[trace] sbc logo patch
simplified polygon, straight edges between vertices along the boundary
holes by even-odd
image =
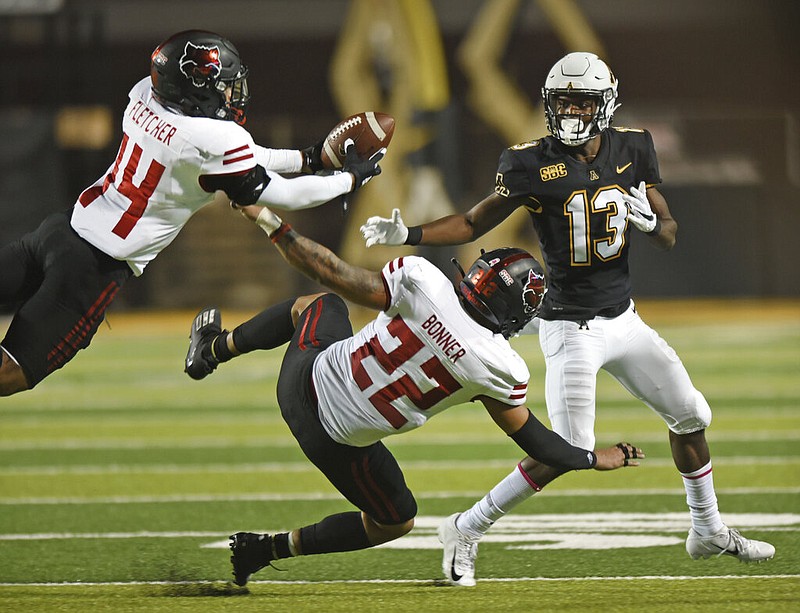
[[[564,163],[560,163],[540,168],[540,176],[543,182],[567,176],[567,171]]]

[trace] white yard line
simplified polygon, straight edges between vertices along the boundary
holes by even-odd
[[[341,494],[331,491],[326,492],[233,494],[205,494],[73,497],[28,497],[0,498],[0,505],[60,505],[121,504],[184,503],[227,502],[269,502],[327,500],[341,499]],[[574,497],[643,496],[658,495],[685,496],[685,490],[681,488],[622,488],[618,489],[547,489],[547,497]],[[717,494],[730,495],[749,495],[800,494],[800,487],[778,487],[762,488],[751,487],[747,488],[716,488]],[[427,492],[417,490],[414,495],[418,499],[444,499],[461,497],[478,498],[485,494],[485,490],[465,491],[437,491]]]
[[[593,577],[510,577],[480,578],[480,583],[549,582],[562,582],[585,581],[597,582],[608,581],[614,582],[659,580],[664,581],[749,580],[780,579],[800,579],[800,574],[776,574],[774,575],[711,575],[697,576],[663,575]],[[59,587],[154,586],[205,585],[219,585],[223,581],[131,581],[129,582],[104,582],[0,583],[0,587]],[[367,579],[359,580],[352,579],[348,580],[250,580],[247,586],[262,585],[306,585],[349,584],[385,584],[428,585],[439,582],[439,580],[423,579]]]
[[[505,543],[526,542],[545,534],[548,540],[557,540],[570,533],[577,533],[584,538],[597,534],[632,535],[638,538],[651,532],[668,533],[680,533],[682,542],[686,530],[687,514],[683,512],[662,513],[598,512],[572,513],[511,514],[496,524],[483,541]],[[208,531],[141,531],[20,533],[0,534],[0,541],[58,540],[84,539],[193,538],[214,539],[214,543],[203,546],[228,548],[227,533]],[[787,531],[796,532],[800,527],[800,514],[784,513],[732,513],[725,516],[739,527],[771,531]],[[416,518],[414,531],[409,537],[385,544],[387,548],[436,549],[441,547],[436,536],[436,529],[445,518],[437,515],[421,515]],[[260,530],[268,532],[281,532],[283,528],[262,526]],[[225,539],[218,544],[216,539]]]
[[[28,450],[85,449],[122,449],[221,448],[297,447],[297,442],[288,436],[270,437],[242,437],[216,436],[173,439],[141,439],[119,438],[102,439],[84,438],[49,440],[40,439],[30,440],[0,440],[0,451]],[[415,446],[462,446],[466,444],[503,444],[504,440],[499,432],[492,435],[436,435],[416,432],[404,438],[389,439],[390,447]],[[750,432],[709,432],[710,443],[716,442],[793,441],[800,441],[800,429],[762,430]],[[598,433],[603,440],[631,439],[640,444],[655,442],[667,442],[667,433],[664,428],[663,432],[627,432],[623,435],[614,433]]]
[[[55,465],[10,467],[0,468],[0,476],[29,475],[44,476],[73,475],[134,474],[227,473],[284,472],[301,472],[316,473],[317,469],[309,461],[283,462],[212,464],[116,464],[61,466]],[[407,470],[468,470],[506,468],[512,468],[516,459],[487,459],[485,460],[415,460],[402,461],[402,467]],[[795,456],[715,456],[714,466],[739,466],[800,464],[800,455]],[[673,466],[673,460],[666,458],[644,459],[641,465],[653,467]]]

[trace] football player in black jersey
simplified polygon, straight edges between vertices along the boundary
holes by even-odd
[[[606,64],[594,54],[578,52],[566,55],[553,66],[542,90],[549,136],[508,148],[500,156],[494,192],[464,214],[447,216],[420,226],[407,227],[396,208],[390,218],[372,217],[360,228],[368,244],[450,245],[475,241],[522,206],[531,214],[547,270],[549,287],[538,318],[540,343],[546,362],[546,402],[553,429],[575,446],[594,448],[596,374],[602,368],[662,417],[668,426],[673,459],[685,486],[692,524],[685,548],[693,559],[729,554],[747,562],[769,560],[775,553],[772,544],[747,539],[723,523],[718,508],[705,429],[711,423],[711,410],[702,394],[696,390],[679,358],[661,337],[641,320],[633,305],[628,261],[632,228],[645,233],[656,247],[669,250],[675,243],[677,224],[656,185],[661,182],[652,137],[646,130],[611,127],[619,83]],[[493,522],[558,476],[560,472],[527,458],[469,511],[449,517],[438,531],[445,547],[443,569],[450,583],[473,586],[476,543]]]

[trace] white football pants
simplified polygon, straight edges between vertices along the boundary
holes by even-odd
[[[539,332],[540,343],[546,363],[545,395],[549,417],[553,430],[574,445],[588,449],[595,449],[594,427],[596,406],[595,400],[597,372],[601,369],[607,371],[633,395],[657,412],[675,434],[691,433],[707,427],[711,421],[711,410],[703,395],[695,389],[686,370],[677,354],[654,330],[644,323],[635,310],[632,302],[628,311],[614,318],[598,317],[589,321],[581,328],[579,322],[541,320]]]

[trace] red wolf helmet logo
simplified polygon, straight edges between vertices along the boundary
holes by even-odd
[[[179,62],[181,71],[192,83],[196,87],[203,87],[214,81],[218,77],[221,72],[220,52],[218,46],[210,46],[194,45],[190,40],[185,45],[184,53]]]
[[[524,308],[526,314],[535,313],[538,309],[546,289],[545,278],[543,274],[539,274],[531,268],[528,275],[528,278],[523,288],[522,297]]]

